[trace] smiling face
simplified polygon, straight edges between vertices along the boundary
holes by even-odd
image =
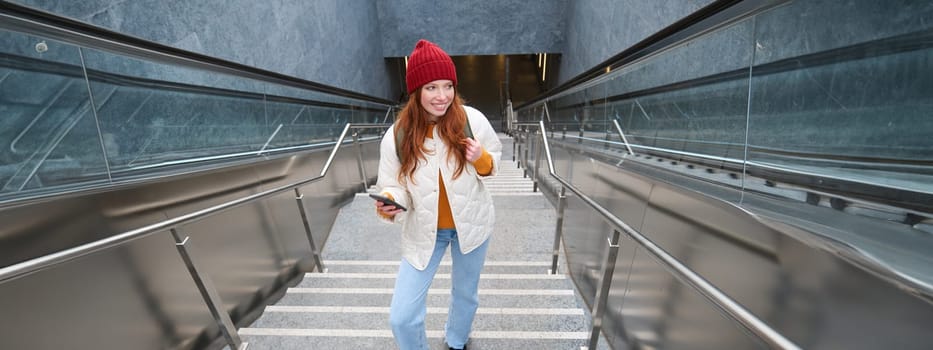
[[[455,92],[454,83],[450,80],[436,80],[426,84],[421,87],[421,96],[420,101],[422,108],[435,118],[444,116],[447,110],[453,101]]]

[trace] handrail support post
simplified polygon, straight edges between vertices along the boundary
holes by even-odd
[[[300,215],[312,255],[313,265],[310,270],[310,272],[314,272],[315,265],[320,273],[326,272],[326,269],[322,261],[321,256],[318,251],[315,244],[303,201],[303,195],[297,187],[294,189],[295,197]]]
[[[541,143],[537,139],[539,132],[538,130],[535,131],[534,144],[535,145],[534,152],[535,156],[533,176],[533,192],[537,192],[539,187],[539,172],[541,156]],[[544,130],[540,130],[540,135],[545,138]]]
[[[523,167],[523,178],[527,178],[530,176],[528,166],[528,158],[529,160],[528,154],[530,146],[529,142],[533,142],[534,140],[529,138],[529,134],[530,132],[526,129],[524,133],[524,149],[522,161]]]
[[[515,162],[516,160],[516,154],[517,144],[518,146],[517,140],[513,140],[512,161]],[[510,132],[513,138],[513,139],[517,139],[517,132],[514,130],[510,129],[509,133]]]
[[[613,232],[609,239],[608,250],[604,261],[603,270],[600,278],[599,287],[596,294],[592,312],[592,327],[589,342],[589,349],[597,349],[597,347],[604,317],[606,305],[618,254],[619,248],[620,233],[618,229],[613,229]]]
[[[224,308],[221,298],[209,276],[201,271],[192,255],[188,244],[190,240],[189,236],[182,237],[180,233],[175,228],[171,228],[170,231],[176,243],[176,247],[183,260],[185,265],[198,288],[200,293],[227,342],[232,349],[246,349],[248,344],[242,342],[232,321],[228,313]]]
[[[354,144],[356,145],[357,151],[357,160],[358,168],[361,180],[363,186],[362,190],[365,192],[369,186],[368,181],[363,163],[362,145],[359,141],[359,132],[354,132],[352,135]]]
[[[516,162],[518,168],[522,168],[523,165],[521,156],[522,152],[522,146],[525,140],[524,133],[523,131],[520,127],[517,131],[516,135],[518,136],[517,148],[517,156],[518,158]]]
[[[566,190],[564,186],[561,187],[558,198],[557,213],[557,219],[554,240],[552,254],[552,262],[550,272],[552,274],[557,274],[558,269],[559,251],[561,243],[564,217],[564,213],[566,205]]]

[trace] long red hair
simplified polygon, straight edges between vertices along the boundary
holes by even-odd
[[[401,167],[398,176],[400,182],[411,179],[420,161],[425,159],[426,150],[424,146],[424,141],[427,136],[430,115],[421,105],[421,89],[419,88],[411,94],[405,106],[398,114],[395,133],[400,131],[404,133],[398,152],[400,156]],[[463,101],[456,89],[454,97],[444,116],[439,117],[435,126],[441,139],[446,145],[450,151],[447,156],[447,161],[453,159],[456,163],[454,178],[459,177],[466,165],[465,146],[462,142],[465,137],[464,132],[467,117],[463,105]]]

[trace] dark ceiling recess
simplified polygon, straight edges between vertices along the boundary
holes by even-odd
[[[491,121],[500,119],[507,100],[511,98],[513,105],[519,105],[530,100],[556,85],[560,56],[559,54],[523,54],[521,55],[476,55],[452,57],[457,68],[459,89],[467,104],[481,110]],[[389,58],[390,66],[398,67],[399,102],[405,100],[404,58]]]

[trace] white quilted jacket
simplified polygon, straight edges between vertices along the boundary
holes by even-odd
[[[396,153],[394,127],[388,130],[381,141],[379,169],[377,187],[380,192],[389,193],[397,201],[410,210],[395,216],[393,221],[402,225],[401,242],[402,257],[419,270],[426,268],[432,254],[436,238],[439,191],[438,172],[443,178],[459,240],[461,251],[465,254],[480,246],[492,234],[495,218],[492,198],[481,180],[496,175],[500,166],[502,145],[496,133],[484,115],[476,109],[464,106],[475,138],[493,158],[493,170],[488,176],[479,176],[472,164],[468,163],[459,177],[454,180],[455,163],[446,161],[448,148],[438,137],[436,127],[433,138],[425,139],[425,148],[429,151],[424,162],[419,164],[413,176],[415,181],[409,181],[404,185],[398,182],[400,163]]]

